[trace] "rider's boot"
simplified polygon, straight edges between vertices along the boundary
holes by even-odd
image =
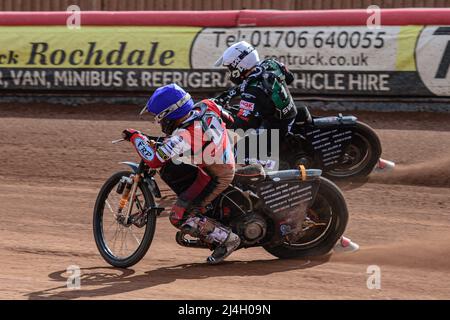
[[[226,240],[222,244],[218,245],[209,257],[207,257],[207,263],[212,264],[217,264],[221,262],[240,246],[240,239],[238,235],[232,232],[230,232]]]
[[[352,241],[349,238],[342,236],[336,244],[334,248],[334,251],[337,252],[354,252],[358,250],[359,250],[359,245],[356,243]]]
[[[221,262],[240,246],[240,240],[239,236],[232,232],[231,229],[224,226],[218,222],[210,218],[204,216],[202,217],[194,216],[189,218],[188,218],[181,228],[183,232],[195,237],[202,239],[205,242],[215,247],[214,252],[205,260],[210,264],[217,264]]]

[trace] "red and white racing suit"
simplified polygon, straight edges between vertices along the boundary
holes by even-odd
[[[195,105],[188,118],[168,137],[160,144],[153,147],[147,137],[136,131],[130,139],[141,157],[150,168],[160,168],[170,161],[177,163],[177,161],[190,162],[198,167],[198,172],[194,183],[179,195],[170,215],[170,221],[176,227],[194,236],[200,237],[212,243],[224,243],[230,231],[216,222],[201,215],[202,210],[195,216],[191,216],[185,212],[196,201],[198,208],[203,208],[227,188],[234,178],[235,164],[232,146],[226,129],[226,125],[222,118],[222,108],[210,100],[204,100]]]

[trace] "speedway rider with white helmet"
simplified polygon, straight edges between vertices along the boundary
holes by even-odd
[[[306,106],[301,105],[296,107],[288,88],[294,79],[293,74],[281,63],[273,59],[260,60],[259,55],[255,48],[245,41],[241,41],[230,46],[215,63],[216,67],[223,66],[227,67],[230,73],[230,80],[237,85],[235,92],[241,96],[238,113],[235,119],[233,128],[238,128],[246,130],[252,128],[276,129],[280,130],[280,137],[293,138],[294,134],[289,133],[294,122],[301,123],[312,120]],[[349,252],[358,250],[359,246],[346,237],[342,237],[335,247],[335,251]]]
[[[245,130],[251,128],[279,129],[282,137],[289,131],[297,115],[297,109],[287,86],[294,80],[293,76],[283,64],[273,59],[260,60],[258,53],[251,45],[244,41],[231,45],[216,62],[214,66],[224,66],[228,68],[230,72],[230,79],[234,84],[238,85],[237,90],[241,97],[239,107],[240,109],[235,120],[234,127],[243,129]]]

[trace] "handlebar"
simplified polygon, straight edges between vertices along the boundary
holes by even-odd
[[[116,144],[120,142],[125,141],[126,140],[122,138],[120,139],[114,140],[110,143],[115,144]]]
[[[164,138],[160,136],[152,136],[142,133],[141,134],[145,136],[150,140],[153,140],[157,142],[158,143],[160,139]],[[116,144],[127,140],[124,139],[122,138],[120,139],[114,140],[110,143],[115,144]]]

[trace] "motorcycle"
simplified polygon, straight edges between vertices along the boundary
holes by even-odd
[[[348,219],[348,211],[343,194],[333,182],[321,176],[321,169],[306,169],[302,164],[296,169],[266,172],[260,164],[254,164],[237,168],[235,177],[230,186],[209,205],[206,215],[230,227],[242,240],[239,248],[262,247],[268,252],[279,258],[311,257],[327,254],[334,246],[344,232]],[[165,209],[157,205],[156,199],[161,197],[160,189],[154,177],[158,172],[148,167],[143,160],[139,163],[121,162],[131,169],[113,174],[102,186],[96,200],[93,215],[93,233],[98,250],[106,262],[115,267],[126,268],[138,263],[146,254],[152,242],[156,227],[156,218]],[[191,185],[197,174],[198,167],[187,164],[175,164],[170,161],[159,171],[161,178],[178,194]],[[214,249],[198,239],[193,239],[179,231],[174,239],[182,247]],[[158,137],[148,137],[158,142]],[[124,141],[120,139],[112,143]]]
[[[280,150],[279,169],[291,169],[296,168],[301,164],[308,168],[318,168],[322,170],[324,176],[332,180],[338,180],[367,177],[372,171],[386,171],[395,167],[394,163],[381,158],[382,149],[379,137],[370,126],[357,120],[355,116],[344,116],[340,114],[336,116],[322,117],[312,116],[305,105],[297,106],[298,112],[289,135],[280,140]],[[212,100],[221,106],[236,118],[239,111],[239,106],[231,106],[229,101],[239,93],[238,89],[233,87]]]

